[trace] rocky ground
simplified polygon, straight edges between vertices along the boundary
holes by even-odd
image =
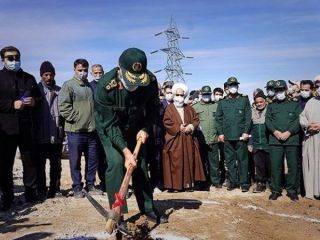
[[[224,188],[217,190],[188,192],[184,193],[171,193],[163,192],[154,194],[155,203],[158,208],[169,216],[169,223],[161,225],[156,225],[146,222],[144,218],[139,216],[135,199],[133,194],[128,200],[130,214],[125,217],[129,220],[128,228],[136,230],[138,226],[150,231],[142,237],[141,235],[135,239],[175,239],[179,240],[196,239],[284,239],[309,239],[319,239],[320,233],[320,201],[314,201],[302,198],[297,202],[291,202],[284,194],[278,201],[268,201],[269,191],[261,194],[255,194],[251,192],[243,193],[239,190],[229,192]],[[10,211],[0,213],[0,239],[31,239],[35,240],[42,239],[115,239],[114,235],[107,234],[105,230],[105,221],[91,205],[87,199],[74,199],[71,195],[70,188],[71,184],[68,161],[63,159],[62,188],[66,198],[48,199],[42,203],[32,204],[24,203],[22,180],[21,160],[17,159],[15,165],[15,186],[16,194],[14,206]],[[107,207],[108,203],[105,195],[93,196],[102,206]]]

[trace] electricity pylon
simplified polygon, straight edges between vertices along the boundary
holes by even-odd
[[[165,81],[181,82],[185,82],[184,77],[184,75],[192,75],[192,73],[184,73],[180,61],[185,58],[194,58],[192,57],[186,57],[180,49],[179,46],[179,39],[190,39],[187,37],[181,37],[172,17],[171,18],[170,24],[169,28],[163,31],[156,34],[154,36],[158,36],[162,34],[165,34],[167,39],[167,46],[168,47],[157,50],[151,52],[151,54],[153,54],[159,51],[161,51],[167,54],[167,63],[166,68],[155,71],[155,73],[162,72],[160,71],[165,70],[167,75]]]

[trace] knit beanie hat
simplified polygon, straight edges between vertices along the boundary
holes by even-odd
[[[40,75],[41,77],[44,73],[49,72],[53,73],[55,76],[55,69],[51,63],[52,62],[46,61],[45,61],[41,64],[40,69]]]

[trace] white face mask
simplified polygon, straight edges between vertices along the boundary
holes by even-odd
[[[184,98],[181,96],[174,96],[173,101],[174,99],[174,105],[179,108],[183,107],[184,103]]]
[[[78,72],[80,73],[76,74],[77,78],[83,81],[87,79],[88,73],[89,72],[87,72],[81,71],[83,72]]]
[[[101,77],[97,76],[99,77],[93,77],[92,79],[97,82],[99,81]]]
[[[232,95],[233,94],[237,93],[238,89],[239,88],[235,86],[231,86],[229,87],[229,91]]]
[[[280,91],[282,92],[277,92],[276,95],[277,100],[281,101],[285,99],[286,98],[285,91]]]
[[[211,95],[202,95],[202,99],[204,103],[205,101],[207,103],[211,101]]]
[[[275,93],[275,91],[273,90],[267,90],[267,96],[272,97],[274,97]]]
[[[137,86],[131,86],[130,84],[130,86],[126,84],[125,80],[122,78],[120,78],[120,80],[122,83],[125,89],[129,91],[130,92],[136,91],[135,90],[139,87]]]
[[[6,69],[13,71],[18,71],[20,69],[21,65],[20,61],[15,61],[16,60],[12,61],[6,61],[4,65]]]
[[[215,101],[218,101],[224,97],[220,95],[215,95],[214,98]]]
[[[171,93],[167,93],[169,94],[165,94],[165,98],[168,102],[172,102],[173,100],[173,94]]]
[[[310,91],[306,91],[302,90],[300,93],[301,97],[306,99],[310,97],[311,93]]]

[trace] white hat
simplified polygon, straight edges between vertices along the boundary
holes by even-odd
[[[314,78],[314,82],[320,81],[320,74],[318,75]]]
[[[177,89],[181,89],[185,92],[184,93],[185,98],[188,94],[188,88],[184,83],[180,82],[176,83],[175,83],[172,88],[172,92],[175,96]]]

